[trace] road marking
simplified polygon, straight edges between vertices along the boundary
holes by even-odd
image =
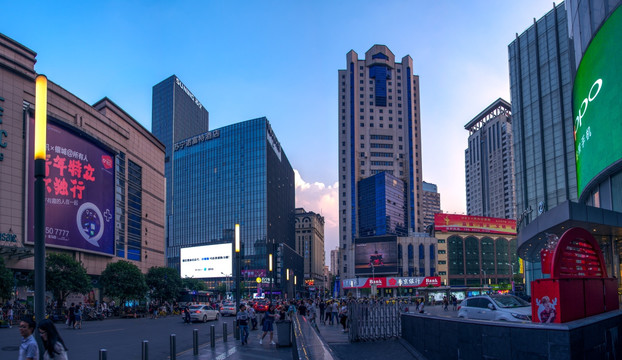
[[[214,359],[216,360],[223,360],[237,352],[237,346],[236,346],[221,354]]]
[[[126,329],[112,329],[110,330],[106,330],[91,332],[82,332],[76,333],[80,335],[93,334],[97,334],[101,333],[114,332],[123,331]]]

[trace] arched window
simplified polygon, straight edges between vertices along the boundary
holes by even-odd
[[[509,275],[510,272],[509,267],[509,263],[510,259],[508,251],[508,242],[505,238],[500,238],[496,240],[496,247],[497,269],[497,273],[500,275]]]
[[[436,266],[435,268],[436,262],[436,249],[434,244],[432,244],[429,246],[430,254],[430,276],[435,276],[436,270]]]
[[[425,248],[423,244],[419,244],[418,250],[419,254],[419,263],[418,261],[419,276],[425,276]]]
[[[495,260],[494,243],[493,239],[488,237],[481,238],[481,252],[482,268],[486,273],[487,276],[491,276],[495,274]]]
[[[408,276],[413,276],[414,272],[415,272],[414,265],[414,249],[412,244],[409,244],[408,247]]]
[[[463,241],[461,237],[455,235],[448,238],[447,242],[448,246],[448,263],[449,275],[464,275],[464,262]]]
[[[400,244],[398,244],[398,276],[403,276],[403,254],[402,245]]]
[[[480,268],[479,255],[480,251],[479,246],[479,242],[477,238],[471,236],[465,239],[465,252],[466,274],[469,275],[480,275]]]

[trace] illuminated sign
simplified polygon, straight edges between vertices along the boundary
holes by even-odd
[[[182,278],[188,277],[193,278],[220,278],[232,275],[232,244],[220,244],[181,248],[180,253],[180,272]]]
[[[45,245],[114,255],[115,172],[114,163],[115,155],[79,133],[73,133],[54,123],[47,122],[47,144],[45,167]],[[28,232],[27,243],[34,243],[34,175],[34,159],[28,162],[28,189],[30,205],[28,207]],[[34,131],[30,131],[31,152],[34,145]],[[34,117],[30,114],[30,128],[34,130]]]
[[[202,105],[199,101],[190,91],[177,77],[176,79],[176,83],[191,99],[200,109],[202,109]]]
[[[360,278],[343,280],[343,289],[356,288],[370,288],[373,286],[380,288],[415,287],[437,287],[441,286],[441,277],[376,277],[372,278]]]
[[[436,231],[447,232],[453,231],[462,232],[473,232],[512,235],[516,235],[516,220],[475,216],[462,215],[437,213],[439,214],[435,214],[435,221],[434,223]]]
[[[355,239],[355,274],[376,275],[397,273],[397,236],[376,236],[378,237],[360,238]]]
[[[220,130],[213,130],[193,137],[179,142],[174,145],[174,150],[176,151],[185,148],[207,141],[220,137]]]
[[[573,94],[574,134],[578,193],[579,197],[590,182],[597,178],[613,165],[622,161],[622,143],[618,140],[622,135],[622,108],[619,100],[622,95],[622,69],[618,60],[622,55],[622,42],[618,40],[622,30],[622,8],[618,8],[609,18],[593,38],[582,59],[574,81]]]

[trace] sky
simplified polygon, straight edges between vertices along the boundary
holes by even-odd
[[[296,174],[296,206],[325,216],[326,265],[330,262],[330,251],[338,246],[338,69],[346,69],[346,54],[353,49],[363,60],[365,52],[375,44],[387,45],[398,60],[409,54],[414,62],[413,73],[419,75],[423,169],[423,180],[437,185],[441,196],[441,208],[444,212],[466,213],[464,155],[469,135],[463,126],[499,97],[509,101],[508,45],[521,33],[553,8],[553,2],[541,0],[480,0],[288,1],[31,1],[23,2],[3,0],[2,15],[0,32],[38,53],[35,70],[91,105],[106,96],[116,103],[146,128],[151,130],[151,99],[153,86],[173,74],[177,75],[209,112],[209,128],[214,129],[266,115]]]

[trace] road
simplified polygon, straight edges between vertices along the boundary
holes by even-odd
[[[194,328],[199,330],[199,345],[209,343],[210,325],[215,325],[217,341],[222,341],[223,323],[227,323],[229,341],[233,341],[232,328],[233,317],[222,318],[218,321],[210,321],[203,323],[184,324],[180,316],[170,316],[156,319],[143,318],[133,319],[119,319],[115,318],[98,321],[83,322],[82,329],[76,330],[68,328],[65,324],[57,323],[57,327],[69,350],[69,358],[76,359],[92,359],[97,358],[99,349],[106,348],[109,360],[124,359],[140,359],[143,340],[149,340],[149,359],[168,359],[170,348],[170,334],[176,334],[177,355],[192,350],[192,333]],[[0,359],[18,359],[18,349],[21,339],[18,331],[18,327],[14,325],[12,329],[6,328],[0,328]]]

